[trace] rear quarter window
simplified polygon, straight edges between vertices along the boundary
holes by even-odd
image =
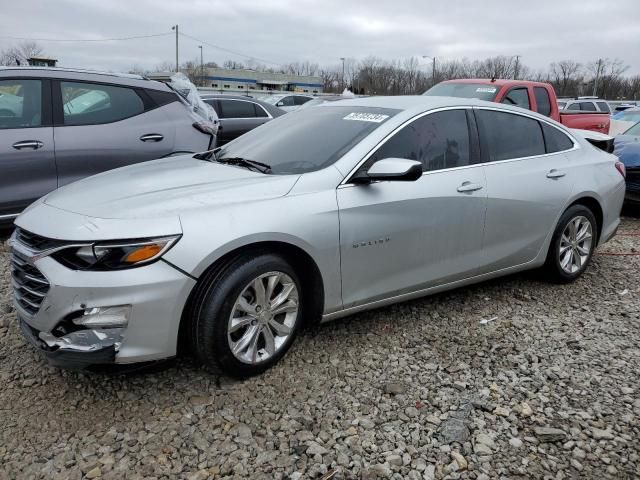
[[[557,128],[543,122],[542,125],[544,135],[547,153],[553,153],[571,149],[574,145],[572,140],[567,135]]]

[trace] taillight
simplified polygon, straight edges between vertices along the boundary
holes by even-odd
[[[615,163],[615,167],[618,171],[623,177],[624,178],[626,178],[626,169],[624,163],[620,162],[621,161],[616,161]]]

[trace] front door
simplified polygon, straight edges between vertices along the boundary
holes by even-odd
[[[415,182],[378,182],[367,185],[344,184],[337,191],[340,220],[340,236],[343,302],[345,308],[458,280],[473,275],[480,264],[486,200],[485,180],[483,167],[475,164],[477,160],[474,134],[470,136],[467,112],[462,109],[435,112],[416,119],[396,133],[374,152],[361,168],[367,170],[372,163],[383,158],[404,158],[422,161],[424,174]]]
[[[218,133],[218,146],[224,145],[247,132],[266,122],[269,118],[267,114],[261,106],[249,100],[231,99],[221,99],[217,101],[219,105],[218,112],[220,125]]]
[[[50,89],[48,81],[35,79],[0,79],[0,224],[10,221],[30,203],[53,190],[57,187],[57,176],[54,149],[53,129],[51,125]]]

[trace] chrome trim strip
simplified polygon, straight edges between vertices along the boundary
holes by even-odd
[[[4,219],[8,219],[17,218],[20,214],[21,213],[16,213],[14,214],[6,214],[0,215],[0,220]]]

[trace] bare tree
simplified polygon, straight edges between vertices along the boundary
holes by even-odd
[[[0,65],[8,66],[27,65],[27,59],[36,56],[42,55],[44,49],[41,45],[34,41],[26,41],[14,46],[10,47],[7,49],[0,52]]]

